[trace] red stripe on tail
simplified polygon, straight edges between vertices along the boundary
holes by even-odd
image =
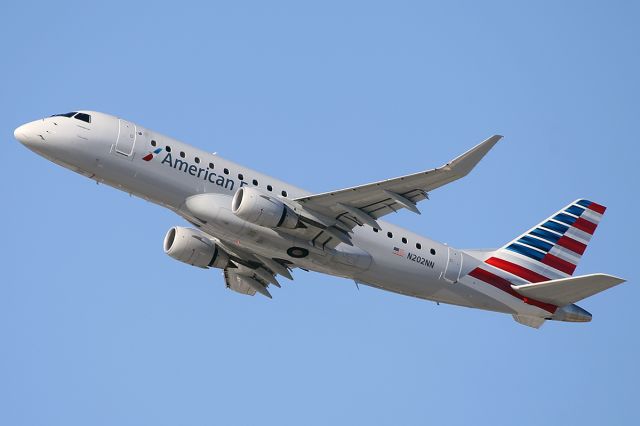
[[[467,274],[475,278],[493,286],[521,300],[525,303],[538,307],[552,313],[556,311],[557,307],[554,305],[528,298],[521,295],[512,289],[510,282],[492,273],[480,268],[476,268]]]
[[[494,257],[492,257],[484,262],[502,270],[513,274],[530,282],[534,283],[538,282],[549,281],[550,279],[529,269],[506,260]]]
[[[542,258],[541,263],[542,263],[560,271],[564,272],[570,275],[572,275],[575,270],[576,266],[571,263],[564,260],[549,253],[548,253]]]
[[[558,245],[565,248],[570,250],[580,255],[582,255],[585,251],[587,246],[584,244],[571,238],[566,236],[562,236],[557,242]]]
[[[579,218],[571,225],[574,227],[587,233],[592,235],[596,229],[597,225],[583,218]]]
[[[602,214],[606,211],[606,207],[593,202],[587,207],[590,209],[598,213]]]

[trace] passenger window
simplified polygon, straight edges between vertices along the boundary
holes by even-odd
[[[408,243],[407,242],[407,239],[405,237],[401,237],[403,238],[401,239],[404,244]]]
[[[199,164],[200,162],[200,161],[199,157],[195,157],[195,163]]]
[[[373,231],[377,233],[378,232],[380,231],[376,228],[373,228]]]
[[[437,254],[436,253],[435,249],[431,248],[430,251],[431,254],[433,255]]]
[[[255,179],[254,178],[252,182],[254,186],[257,186],[258,185],[258,181]]]
[[[171,148],[170,146],[166,146],[165,148],[166,152],[170,152],[169,153],[171,152]]]
[[[388,239],[389,238],[393,238],[393,234],[391,232],[387,232]]]
[[[229,170],[226,168],[223,170],[225,175],[228,175],[229,174]]]
[[[268,191],[272,191],[272,189],[273,189],[271,185],[267,185],[267,189]]]
[[[181,151],[180,153],[180,157],[183,158],[185,158],[185,154],[184,151]]]
[[[90,123],[91,121],[91,116],[85,113],[77,113],[74,118],[83,121],[87,123]]]
[[[283,197],[287,197],[287,192],[283,190],[281,193],[281,194]]]
[[[416,243],[416,247],[417,249],[421,249],[421,244],[420,243]]]
[[[210,162],[209,164],[209,168],[212,169],[214,169],[214,164]]]
[[[155,147],[156,145],[156,141],[155,140],[151,140],[151,145]]]
[[[244,178],[243,174],[239,173],[238,175],[238,179],[241,180],[245,179]]]

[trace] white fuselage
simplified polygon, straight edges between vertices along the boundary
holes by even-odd
[[[57,116],[35,121],[16,129],[16,137],[30,149],[56,163],[93,179],[168,208],[172,210],[211,236],[269,258],[285,259],[302,268],[351,279],[363,284],[406,295],[446,303],[521,315],[543,316],[547,313],[537,307],[529,305],[501,290],[473,279],[466,274],[482,262],[481,257],[450,247],[383,221],[378,221],[383,229],[376,232],[369,226],[356,227],[353,232],[353,247],[342,243],[333,249],[317,247],[288,233],[252,224],[236,217],[231,211],[231,201],[235,192],[242,186],[256,187],[272,196],[289,200],[308,195],[306,191],[292,185],[137,125],[103,113],[85,111],[92,116],[90,124],[73,118]],[[185,199],[198,194],[217,194],[219,201],[214,220],[204,220],[193,215],[185,206]],[[292,259],[286,252],[291,246],[303,246],[310,250],[309,257]]]

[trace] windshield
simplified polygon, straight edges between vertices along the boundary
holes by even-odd
[[[55,114],[50,116],[53,117],[61,117],[74,118],[87,123],[91,123],[91,116],[88,114],[80,112],[67,112],[69,113]]]
[[[72,116],[78,113],[76,112],[69,112],[67,113],[59,114],[55,114],[50,117],[54,117],[59,116],[65,117],[69,117],[68,118],[74,117]]]

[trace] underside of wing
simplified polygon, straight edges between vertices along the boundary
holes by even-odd
[[[279,259],[274,259],[254,253],[246,249],[214,237],[208,237],[228,255],[229,261],[223,272],[226,287],[239,293],[252,296],[259,293],[271,299],[272,297],[268,289],[270,285],[281,287],[277,277],[279,275],[291,280],[293,280],[290,270],[291,264]]]

